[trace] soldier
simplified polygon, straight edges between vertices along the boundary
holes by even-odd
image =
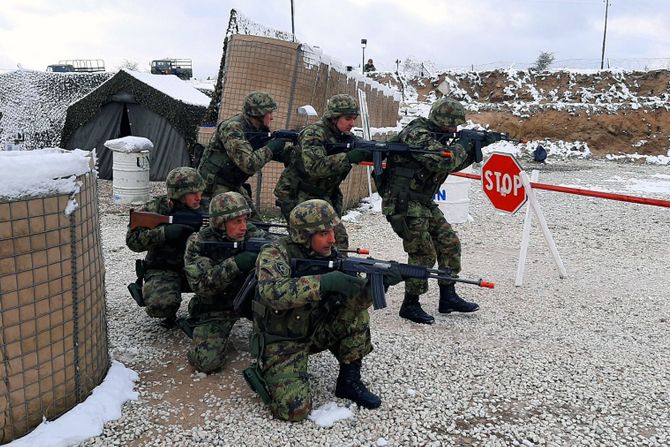
[[[340,185],[350,172],[352,163],[357,163],[369,159],[369,155],[366,151],[355,149],[348,152],[329,155],[325,145],[329,143],[347,143],[356,138],[350,133],[359,114],[359,107],[352,96],[344,94],[339,94],[330,98],[327,105],[327,110],[320,121],[305,128],[300,134],[298,144],[294,149],[289,165],[284,169],[278,181],[274,192],[284,217],[288,221],[290,212],[297,204],[310,199],[321,199],[330,203],[341,218],[343,210],[343,195],[340,189]],[[335,236],[338,248],[348,248],[348,235],[344,226],[340,221],[335,228]]]
[[[145,280],[140,296],[133,296],[140,305],[146,306],[145,310],[149,316],[164,319],[162,324],[167,327],[173,326],[180,306],[182,292],[190,292],[183,269],[183,257],[187,239],[197,228],[179,224],[163,224],[152,229],[140,227],[131,230],[129,226],[126,236],[126,244],[132,251],[139,252],[147,251],[142,270],[137,274]],[[172,170],[166,177],[167,197],[158,197],[145,204],[141,210],[170,216],[175,212],[191,212],[204,214],[208,211],[201,206],[202,192],[206,183],[194,168],[180,167]]]
[[[251,197],[250,185],[246,181],[253,175],[258,172],[271,160],[280,160],[287,140],[280,139],[272,139],[264,145],[260,142],[265,140],[258,138],[259,132],[267,133],[277,106],[274,100],[268,93],[255,91],[250,93],[245,97],[242,112],[220,123],[214,135],[203,154],[198,167],[199,172],[205,180],[207,185],[204,195],[211,197],[223,192],[232,191],[238,192],[243,195],[248,202],[252,210],[252,214],[257,218]]]
[[[383,200],[382,210],[396,234],[403,239],[403,247],[408,256],[408,263],[432,268],[437,260],[439,268],[449,268],[456,276],[461,269],[461,247],[459,238],[433,200],[434,195],[450,173],[461,170],[474,162],[474,149],[472,143],[461,139],[450,145],[440,141],[440,133],[456,132],[458,125],[465,123],[465,112],[463,106],[453,99],[441,98],[434,103],[427,119],[422,117],[413,120],[396,136],[397,141],[435,151],[436,155],[392,155],[387,161],[387,166],[380,185],[380,194]],[[428,282],[424,279],[410,279],[405,282],[405,296],[399,312],[399,316],[418,323],[433,324],[434,318],[423,310],[418,297],[428,291]],[[455,291],[454,282],[440,280],[439,313],[462,312],[474,312],[480,308],[477,304],[463,300]],[[446,149],[452,153],[451,159],[438,155]]]
[[[193,344],[187,354],[188,360],[196,369],[205,373],[210,373],[222,367],[224,362],[228,337],[233,326],[240,316],[233,309],[233,301],[248,274],[254,268],[257,254],[233,248],[217,250],[209,252],[202,242],[211,241],[225,242],[242,241],[251,237],[266,238],[266,233],[246,221],[251,211],[243,195],[235,192],[227,192],[215,196],[211,201],[209,207],[209,226],[204,227],[189,239],[184,257],[186,277],[195,294],[189,304],[189,319],[180,323],[180,327],[185,323],[192,332]]]
[[[295,422],[305,418],[311,410],[311,396],[308,378],[308,355],[329,349],[339,362],[340,368],[335,391],[337,397],[349,399],[363,407],[373,409],[381,406],[381,399],[366,388],[360,376],[363,357],[372,351],[368,309],[372,302],[367,285],[367,280],[355,275],[313,268],[300,272],[290,261],[295,258],[336,259],[334,229],[341,221],[330,203],[315,199],[301,203],[292,210],[289,219],[289,236],[265,246],[259,254],[256,270],[258,280],[257,293],[252,305],[254,325],[250,351],[258,361],[244,372],[246,379],[269,405],[274,417]]]

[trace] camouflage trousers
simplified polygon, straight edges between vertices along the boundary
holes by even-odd
[[[426,267],[433,268],[437,260],[438,268],[447,268],[451,270],[453,275],[457,275],[461,269],[461,246],[459,238],[437,206],[430,208],[431,213],[429,217],[404,217],[399,215],[387,216],[387,220],[391,223],[394,232],[403,239],[403,247],[408,256],[408,263]],[[424,279],[410,279],[405,282],[405,290],[407,294],[420,295],[428,292],[428,281]],[[439,280],[439,285],[449,285],[448,281]]]
[[[266,383],[271,398],[270,407],[272,414],[277,418],[290,421],[298,421],[307,417],[311,410],[312,404],[308,375],[308,356],[329,349],[339,362],[347,364],[360,360],[372,350],[369,326],[369,315],[367,310],[354,309],[343,307],[335,316],[316,325],[312,338],[304,342],[292,341],[279,341],[266,344],[260,357],[261,373]]]
[[[220,310],[218,306],[205,304],[196,294],[189,303],[189,320],[193,321],[195,325],[193,329],[192,344],[187,353],[188,362],[198,370],[208,374],[222,368],[224,364],[229,336],[234,325],[240,317],[231,310]]]
[[[296,200],[284,200],[278,199],[277,202],[280,207],[282,215],[286,222],[288,223],[290,213],[294,207],[303,202],[312,199],[321,199],[326,201],[333,206],[339,217],[341,217],[342,212],[340,205],[339,209],[333,201],[327,198],[319,197],[313,197],[302,192],[299,192]],[[333,228],[336,242],[335,244],[336,248],[344,250],[349,249],[349,239],[347,231],[343,223],[341,222]]]
[[[245,184],[236,189],[227,186],[219,183],[212,184],[212,190],[211,194],[208,198],[210,199],[214,197],[219,194],[231,191],[237,192],[241,194],[245,199],[251,210],[251,215],[250,213],[249,219],[253,221],[261,221],[261,218],[256,208],[253,200],[251,197],[251,191],[250,187],[247,189],[248,184]]]
[[[183,274],[172,270],[162,270],[150,269],[145,272],[142,294],[146,305],[145,309],[147,314],[152,317],[161,318],[174,318],[181,304],[181,293],[191,291]]]

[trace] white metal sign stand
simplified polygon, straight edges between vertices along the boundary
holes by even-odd
[[[358,90],[359,106],[361,114],[360,115],[362,124],[363,132],[364,139],[371,140],[371,135],[369,119],[369,113],[367,105],[366,94],[363,90],[359,89]],[[367,180],[369,196],[370,198],[372,196],[371,175],[371,167],[367,165]]]
[[[520,250],[519,259],[515,284],[518,287],[522,285],[529,241],[531,222],[531,208],[538,220],[545,239],[549,247],[555,262],[559,270],[559,277],[563,278],[567,277],[567,273],[553,238],[531,185],[531,181],[525,171],[520,171],[521,180],[525,188],[528,199],[528,206],[526,213]],[[539,174],[537,170],[532,170],[532,181],[537,181]]]

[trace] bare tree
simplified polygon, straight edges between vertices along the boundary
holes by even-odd
[[[548,69],[554,61],[554,54],[550,52],[542,51],[538,57],[533,68],[538,71],[544,71]]]
[[[128,59],[123,59],[123,60],[119,66],[119,70],[124,69],[134,71],[138,71],[140,65],[136,62],[127,60]]]

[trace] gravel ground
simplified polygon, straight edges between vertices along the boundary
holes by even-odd
[[[111,182],[100,181],[100,204],[105,261],[110,345],[113,357],[139,373],[139,400],[126,403],[121,419],[107,424],[102,435],[82,444],[88,446],[327,445],[331,446],[410,445],[638,446],[670,444],[670,311],[667,288],[670,277],[669,209],[542,191],[536,192],[569,275],[561,279],[539,228],[534,222],[523,288],[514,286],[524,212],[512,216],[494,211],[476,184],[471,188],[470,223],[455,226],[463,243],[463,277],[483,278],[497,283],[494,291],[461,284],[460,294],[481,304],[481,310],[471,315],[437,315],[433,326],[412,324],[396,316],[404,290],[401,284],[388,291],[388,308],[371,312],[374,350],[364,361],[363,379],[384,399],[380,410],[354,409],[354,416],[325,429],[310,421],[295,423],[278,422],[247,387],[239,373],[250,361],[246,342],[252,326],[244,320],[235,326],[224,371],[208,376],[194,372],[185,359],[188,340],[180,331],[163,329],[134,304],[125,287],[134,279],[134,254],[124,246],[128,207],[110,205]],[[540,182],[597,188],[639,196],[625,189],[631,178],[668,182],[669,167],[580,160],[556,162],[540,167]],[[366,213],[348,225],[352,246],[368,247],[376,258],[406,260],[399,241],[380,214]],[[330,353],[314,355],[310,363],[315,408],[331,401],[349,404],[333,397],[337,366]],[[427,310],[436,311],[438,287],[433,283],[423,301]],[[645,196],[668,199],[668,195],[645,192]],[[154,194],[162,191],[161,184],[152,184]]]

